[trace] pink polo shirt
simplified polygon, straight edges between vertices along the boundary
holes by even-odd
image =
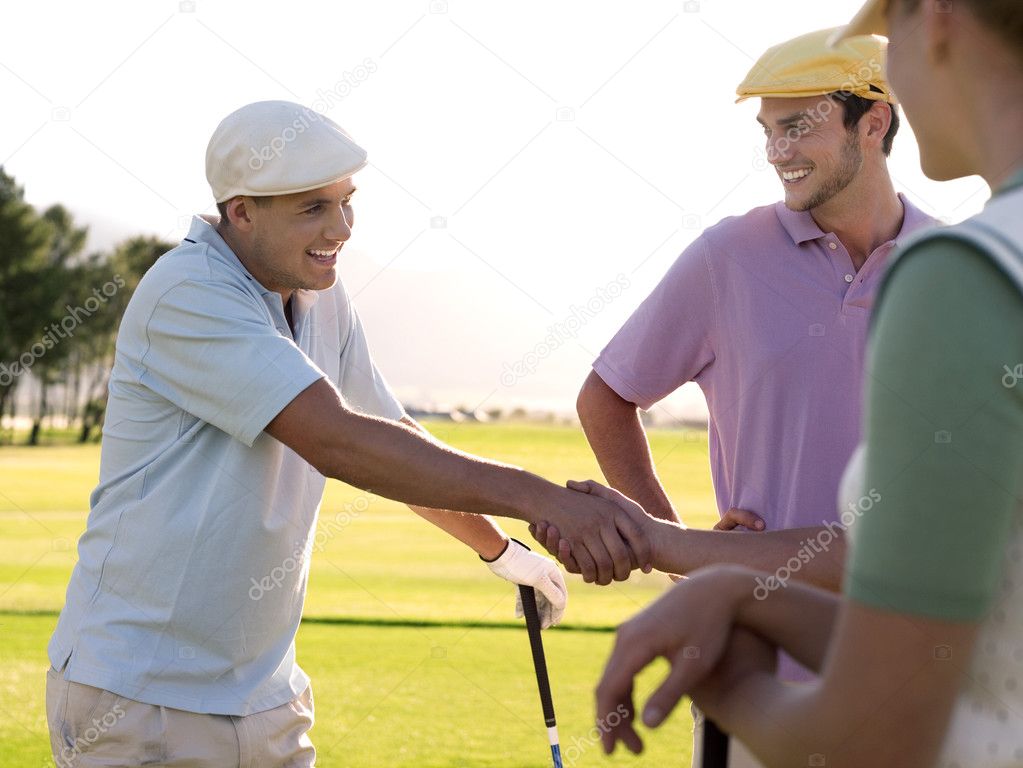
[[[918,229],[937,223],[901,196],[905,216],[898,237],[877,247],[857,274],[847,250],[834,234],[821,231],[809,212],[793,212],[781,202],[726,219],[706,231],[680,255],[662,280],[600,354],[592,368],[620,396],[646,410],[686,382],[697,381],[708,401],[711,472],[720,514],[732,507],[754,511],[764,518],[767,531],[839,522],[838,488],[845,467],[861,437],[862,379],[870,312],[890,254],[897,243]],[[778,669],[781,679],[796,681],[811,679],[812,674],[782,653]]]
[[[719,513],[736,506],[762,515],[769,530],[821,525],[838,519],[836,497],[841,476],[861,434],[861,389],[869,315],[890,252],[898,240],[935,222],[900,195],[906,213],[898,238],[878,246],[857,274],[843,244],[834,234],[822,232],[809,212],[793,212],[780,202],[720,221],[694,241],[601,353],[592,367],[619,396],[646,409],[685,383],[696,380],[708,400],[711,469]]]

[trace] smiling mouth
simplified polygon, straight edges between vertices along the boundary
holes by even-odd
[[[813,168],[798,168],[800,169],[788,170],[780,170],[779,174],[784,184],[795,184],[808,176],[813,172]]]
[[[341,247],[340,243],[336,248],[328,250],[310,249],[306,250],[306,254],[321,264],[328,264],[333,263]]]

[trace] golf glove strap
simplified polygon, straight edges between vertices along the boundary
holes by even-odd
[[[554,561],[531,551],[527,546],[515,539],[510,539],[504,552],[496,560],[486,563],[494,574],[515,584],[520,584],[534,587],[541,627],[545,629],[560,622],[567,602],[567,590],[561,569]],[[519,618],[523,616],[521,598],[516,590],[515,616]]]

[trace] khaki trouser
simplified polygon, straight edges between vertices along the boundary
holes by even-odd
[[[738,739],[731,738],[729,742],[728,768],[763,768],[761,764]],[[702,712],[693,704],[691,708],[694,726],[693,734],[694,738],[692,768],[703,768],[703,758],[702,754],[704,723],[705,719]]]
[[[47,674],[46,704],[53,758],[58,768],[92,768],[118,766],[158,765],[170,768],[309,768],[315,764],[315,751],[307,733],[314,723],[313,701],[311,687],[294,700],[273,709],[243,717],[194,713],[130,700],[105,690],[64,680],[62,674],[51,668]]]

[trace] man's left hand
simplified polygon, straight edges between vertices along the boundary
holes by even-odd
[[[498,576],[514,583],[533,587],[536,591],[538,613],[541,621],[541,627],[545,629],[560,622],[567,603],[567,590],[563,575],[557,564],[548,558],[530,551],[528,547],[514,539],[510,539],[504,552],[495,561],[486,562],[490,570]],[[521,597],[516,591],[516,601],[515,614],[520,619],[523,615]]]
[[[760,516],[751,511],[735,508],[731,508],[724,513],[719,521],[713,526],[713,530],[729,531],[741,527],[750,531],[763,531],[765,528],[765,522]]]
[[[633,697],[633,682],[636,675],[659,656],[667,659],[671,666],[670,673],[650,697],[641,717],[647,727],[658,727],[685,694],[691,694],[711,715],[727,698],[726,693],[743,676],[773,666],[770,646],[765,653],[758,638],[743,633],[733,639],[736,628],[733,624],[737,607],[751,587],[752,581],[747,575],[733,575],[735,569],[728,566],[712,566],[694,572],[690,578],[673,586],[656,601],[619,627],[614,648],[596,692],[598,723],[605,752],[610,754],[619,740],[634,754],[642,750],[642,742],[633,725],[636,713]],[[744,650],[749,651],[750,666],[735,657]],[[720,662],[727,657],[735,669],[720,668]]]

